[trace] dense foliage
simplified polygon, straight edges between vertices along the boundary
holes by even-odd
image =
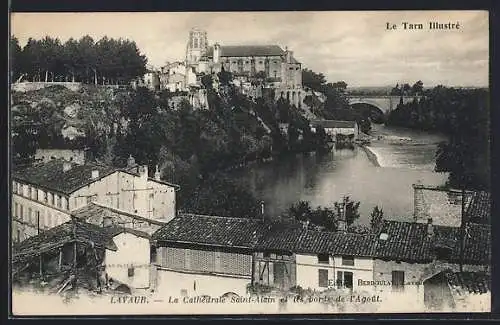
[[[137,163],[148,165],[152,174],[158,165],[164,180],[179,184],[181,188],[178,199],[180,209],[201,213],[241,216],[258,216],[261,204],[245,189],[231,182],[222,171],[246,164],[251,161],[266,159],[273,155],[316,150],[324,143],[326,135],[311,133],[308,122],[297,109],[285,101],[274,102],[269,96],[255,102],[238,92],[231,82],[231,73],[221,72],[218,77],[220,85],[214,89],[211,77],[203,78],[208,94],[209,110],[198,110],[193,108],[182,94],[165,91],[157,95],[146,88],[128,89],[118,89],[86,84],[80,92],[74,92],[61,86],[54,86],[35,91],[12,94],[13,107],[14,157],[18,161],[32,157],[37,147],[87,147],[96,160],[123,168],[127,163],[127,159],[131,154]],[[65,133],[70,126],[76,128],[80,133],[70,141]],[[181,101],[173,110],[169,104],[174,98]]]
[[[482,89],[468,89],[450,88],[442,86],[438,86],[431,89],[423,91],[424,97],[417,101],[406,104],[399,104],[396,110],[392,111],[388,118],[387,124],[400,126],[423,130],[443,132],[448,135],[449,141],[440,143],[436,156],[436,172],[449,172],[449,186],[459,187],[488,189],[490,185],[490,170],[489,115],[488,90]]]
[[[86,83],[105,84],[127,84],[135,78],[141,76],[145,73],[147,60],[145,56],[141,54],[135,42],[122,39],[116,39],[104,37],[96,42],[91,36],[85,36],[77,40],[71,38],[63,43],[57,38],[46,37],[40,40],[30,38],[24,47],[20,46],[17,38],[11,36],[10,43],[11,75],[12,83],[22,78],[31,81],[74,81]]]
[[[339,202],[334,202],[333,208],[321,207],[312,208],[309,202],[305,201],[300,201],[293,205],[288,209],[288,213],[291,218],[295,220],[309,222],[311,226],[318,229],[322,229],[330,231],[337,231],[342,215],[344,215],[348,229],[354,229],[353,227],[354,223],[360,216],[358,211],[360,202],[351,201],[349,197],[345,197],[345,201]]]

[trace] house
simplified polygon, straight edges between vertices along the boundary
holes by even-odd
[[[262,235],[267,231],[268,227],[260,220],[244,218],[237,218],[184,214],[176,217],[158,231],[152,235],[155,249],[157,272],[157,291],[163,294],[183,295],[192,296],[207,294],[215,296],[230,292],[240,295],[246,294],[246,286],[251,283],[252,275],[252,256],[254,247]]]
[[[74,219],[33,236],[14,246],[12,258],[14,279],[24,284],[35,276],[39,279],[55,285],[70,285],[69,281],[62,281],[76,275],[80,285],[90,290],[104,290],[107,282],[119,283],[132,289],[137,288],[148,288],[150,284],[149,280],[150,270],[150,235],[137,230],[120,227],[102,227],[79,220]]]
[[[162,90],[167,89],[171,92],[182,91],[187,91],[187,75],[186,77],[187,70],[185,63],[181,62],[174,62],[172,63],[168,63],[161,68],[161,72],[159,76],[160,80],[160,87]]]
[[[423,283],[424,289],[424,300],[426,308],[430,311],[479,312],[489,312],[491,308],[491,275],[484,272],[454,272],[450,270],[445,270],[424,281]]]
[[[62,159],[79,164],[83,165],[88,159],[89,155],[87,150],[78,149],[74,150],[70,149],[43,149],[37,148],[35,155],[35,161],[43,162],[45,163],[51,160],[56,159]]]
[[[379,293],[390,292],[388,296],[395,301],[404,297],[413,297],[415,304],[424,302],[424,292],[422,284],[424,280],[443,270],[448,269],[458,271],[462,262],[464,271],[484,271],[489,269],[491,262],[491,227],[487,225],[468,223],[464,229],[464,248],[462,257],[460,244],[462,236],[461,228],[433,225],[430,219],[427,224],[411,222],[394,221],[386,220],[382,224],[375,243],[374,252],[374,283],[390,283],[390,286],[379,286],[375,288]],[[424,307],[415,305],[415,307]]]
[[[253,283],[281,288],[286,290],[297,285],[304,289],[323,290],[330,288],[356,290],[360,279],[364,281],[373,281],[374,272],[373,265],[374,250],[373,252],[374,235],[364,235],[341,232],[316,231],[301,227],[288,227],[284,229],[277,228],[261,239],[256,247],[256,252],[254,256],[254,274]]]
[[[129,167],[123,169],[92,163],[78,164],[61,159],[56,159],[20,170],[14,171],[12,179],[12,239],[17,242],[34,235],[41,231],[58,225],[70,220],[71,211],[78,209],[92,202],[99,202],[111,207],[153,219],[170,219],[174,217],[176,212],[176,197],[177,185],[161,181],[157,170],[154,178],[148,177],[148,166],[138,166],[129,158]]]
[[[125,285],[132,289],[149,289],[151,285],[151,248],[150,242],[151,236],[147,233],[136,229],[132,229],[124,227],[117,227],[110,225],[108,231],[116,249],[106,249],[103,264],[106,278]]]
[[[311,122],[311,128],[312,132],[316,132],[317,129],[321,127],[325,130],[326,134],[331,136],[334,142],[337,138],[337,135],[341,135],[353,138],[354,139],[359,135],[359,129],[358,125],[356,121],[348,121],[326,120],[315,120]]]

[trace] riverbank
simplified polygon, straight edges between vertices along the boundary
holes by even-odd
[[[367,156],[370,162],[377,167],[381,167],[378,156],[374,153],[372,149],[365,145],[361,145],[359,146],[363,149]]]

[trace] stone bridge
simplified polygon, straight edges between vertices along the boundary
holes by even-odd
[[[395,109],[400,102],[400,96],[396,96],[382,95],[378,96],[374,95],[348,95],[349,103],[350,105],[359,104],[368,104],[376,107],[385,114]],[[418,102],[421,97],[407,96],[403,96],[403,103],[411,102],[416,98]]]

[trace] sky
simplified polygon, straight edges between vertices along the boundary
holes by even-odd
[[[62,41],[89,35],[98,40],[104,36],[134,40],[151,65],[159,67],[168,62],[184,60],[189,29],[195,27],[207,30],[210,45],[216,42],[222,45],[255,44],[275,44],[289,48],[304,67],[324,74],[329,82],[344,81],[351,87],[370,86],[385,86],[405,82],[412,84],[421,79],[426,87],[441,84],[451,86],[475,86],[486,87],[489,83],[489,27],[487,11],[335,11],[328,12],[292,11],[288,12],[212,12],[110,13],[15,13],[11,15],[11,34],[17,37],[22,47],[29,38],[41,39],[46,36],[57,37]],[[429,22],[448,23],[459,23],[459,29],[449,30],[429,30]],[[423,24],[423,30],[404,30],[402,22]],[[397,25],[396,30],[387,30],[387,23]]]

